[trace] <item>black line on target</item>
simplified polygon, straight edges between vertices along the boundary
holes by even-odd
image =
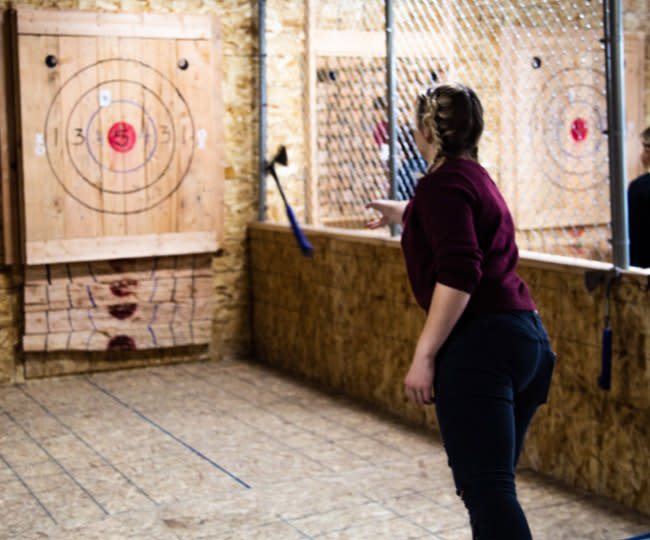
[[[172,81],[157,69],[139,60],[120,58],[111,58],[98,61],[79,70],[64,82],[56,92],[47,111],[45,122],[44,137],[47,161],[55,177],[65,192],[80,204],[87,209],[101,213],[115,215],[125,215],[136,214],[148,211],[160,205],[172,196],[179,188],[192,166],[193,159],[196,141],[194,136],[195,128],[194,120],[186,100],[180,91]],[[167,195],[158,201],[146,207],[140,209],[128,211],[120,211],[108,210],[93,207],[83,201],[73,194],[63,183],[59,177],[52,163],[47,142],[47,128],[51,112],[56,101],[66,85],[82,73],[99,65],[108,62],[129,62],[137,64],[151,70],[170,84],[187,110],[191,126],[192,139],[191,152],[189,157],[187,166],[180,176],[179,181]]]

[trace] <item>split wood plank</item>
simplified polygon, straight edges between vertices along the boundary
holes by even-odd
[[[177,302],[189,298],[209,297],[213,292],[213,279],[204,277],[181,277],[179,278],[155,278],[151,280],[141,281],[126,279],[116,281],[109,285],[100,283],[82,283],[76,282],[59,285],[37,284],[31,284],[25,285],[25,312],[49,310],[85,309],[122,303],[134,303],[138,304],[149,303]]]
[[[187,299],[177,303],[139,304],[133,302],[117,303],[110,305],[84,309],[26,311],[25,316],[25,334],[38,334],[89,331],[93,330],[111,333],[124,332],[133,326],[172,324],[211,320],[213,315],[214,301],[212,297]]]
[[[132,326],[127,333],[115,333],[92,331],[34,334],[23,336],[23,349],[27,352],[48,352],[68,350],[102,351],[121,350],[135,350],[209,344],[211,340],[212,321],[199,321],[194,323],[185,323],[173,325],[154,325]]]
[[[34,241],[27,243],[27,256],[29,264],[50,264],[65,261],[73,262],[78,261],[90,261],[108,259],[138,257],[144,253],[148,256],[165,256],[206,252],[214,252],[218,249],[217,232],[174,233],[139,235],[136,243],[131,235],[103,237],[99,243],[97,238],[81,238],[62,240]]]
[[[360,31],[314,30],[312,35],[313,41],[313,47],[317,56],[332,57],[360,57],[369,58],[386,56],[386,33],[379,31]],[[405,58],[424,57],[428,59],[435,58],[451,59],[454,31],[451,29],[442,29],[437,33],[421,32],[400,32],[396,34],[395,45],[395,56]]]
[[[58,281],[71,282],[78,280],[111,284],[115,280],[125,279],[142,280],[152,279],[156,277],[163,278],[198,276],[208,277],[212,276],[212,256],[208,254],[196,254],[171,257],[136,259],[117,259],[79,263],[26,266],[25,271],[25,282],[32,285],[42,281],[52,284]]]

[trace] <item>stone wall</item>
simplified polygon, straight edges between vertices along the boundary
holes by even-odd
[[[370,234],[337,232],[306,228],[307,235],[315,248],[314,258],[302,258],[288,226],[255,223],[250,230],[254,305],[253,315],[256,359],[332,390],[353,397],[414,424],[437,429],[434,409],[408,403],[402,385],[425,317],[412,298],[398,240]],[[650,514],[650,479],[646,471],[650,462],[650,331],[649,272],[626,272],[611,290],[611,324],[613,335],[612,391],[603,391],[596,385],[601,365],[601,338],[603,326],[604,286],[588,293],[584,284],[584,272],[589,269],[608,269],[604,263],[582,263],[578,260],[522,255],[519,273],[528,282],[558,357],[549,403],[535,417],[525,447],[521,463],[568,483],[604,495]]]

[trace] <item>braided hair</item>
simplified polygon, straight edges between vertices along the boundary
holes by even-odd
[[[465,85],[457,83],[449,83],[431,87],[417,97],[416,104],[416,119],[419,129],[428,128],[430,133],[428,142],[437,148],[437,153],[429,168],[429,172],[437,167],[448,157],[456,157],[468,155],[474,160],[478,160],[478,145],[484,126],[482,105],[474,91]]]

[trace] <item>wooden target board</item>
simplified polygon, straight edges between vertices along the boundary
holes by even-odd
[[[604,69],[604,55],[596,32],[581,31],[581,36],[560,34],[526,28],[503,30],[502,43],[501,81],[503,106],[500,122],[502,188],[510,203],[518,229],[532,229],[608,223],[610,218],[609,210],[608,167],[606,85]]]
[[[93,13],[20,9],[17,15],[17,40],[22,160],[22,186],[26,264],[38,264],[207,252],[218,250],[223,234],[223,152],[220,31],[216,17]]]
[[[501,42],[501,67],[502,109],[500,119],[500,167],[502,188],[511,207],[518,229],[525,230],[560,227],[606,225],[610,222],[606,82],[603,48],[600,43],[601,34],[594,31],[584,31],[562,34],[527,28],[503,30]],[[643,58],[643,37],[625,35],[626,94],[626,124],[633,129],[643,123],[642,110],[638,103],[643,83],[636,67]],[[639,157],[628,153],[628,175]]]

